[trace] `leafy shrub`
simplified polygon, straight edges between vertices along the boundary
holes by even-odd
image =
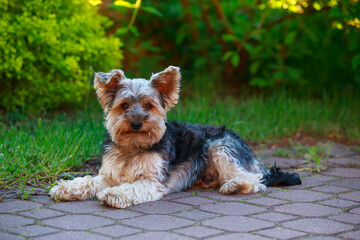
[[[125,52],[131,51],[131,58],[139,59],[143,61],[132,61],[128,59],[127,63],[133,64],[139,64],[138,69],[154,69],[154,65],[178,64],[194,73],[201,74],[208,84],[209,74],[212,79],[220,79],[232,87],[236,86],[240,88],[246,84],[270,90],[291,89],[299,95],[315,94],[319,95],[330,89],[337,91],[346,89],[352,91],[360,87],[360,37],[359,33],[360,25],[360,5],[357,0],[246,0],[242,1],[234,0],[221,1],[217,0],[207,0],[156,1],[144,0],[142,5],[155,7],[163,16],[156,17],[140,12],[136,21],[139,35],[131,39],[137,52],[127,45]],[[142,43],[149,41],[159,48],[154,49]],[[151,54],[152,62],[143,57]]]
[[[117,38],[105,36],[105,29],[112,24],[107,18],[97,14],[97,9],[89,4],[87,0],[63,0],[55,1],[29,0],[25,1],[17,0],[0,0],[0,53],[0,108],[10,111],[22,106],[26,111],[35,112],[42,108],[52,108],[64,103],[80,101],[88,89],[89,83],[93,70],[106,71],[119,66],[122,55],[120,50],[121,42]]]

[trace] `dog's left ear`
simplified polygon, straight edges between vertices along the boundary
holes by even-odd
[[[152,75],[150,82],[151,86],[158,90],[163,100],[165,105],[165,108],[167,111],[171,109],[170,108],[174,107],[177,102],[178,102],[179,96],[180,86],[180,82],[181,76],[179,67],[170,66],[163,71]]]

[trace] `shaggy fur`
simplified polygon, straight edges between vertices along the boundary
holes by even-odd
[[[245,193],[252,193],[265,190],[266,186],[302,184],[298,174],[285,173],[275,166],[269,170],[260,162],[246,142],[235,132],[224,127],[215,126],[172,122],[167,122],[166,113],[178,102],[181,76],[179,67],[170,66],[163,71],[155,74],[149,80],[141,79],[128,79],[122,70],[113,70],[109,73],[96,73],[94,84],[99,101],[104,110],[106,120],[104,124],[108,132],[106,140],[103,145],[103,162],[98,176],[94,177],[89,176],[77,178],[71,181],[61,181],[50,190],[51,198],[63,200],[82,200],[96,197],[100,201],[112,207],[121,208],[145,202],[158,200],[167,194],[186,190],[195,184],[204,187],[219,187],[219,191],[224,194]]]

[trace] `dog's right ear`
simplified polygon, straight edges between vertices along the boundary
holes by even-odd
[[[96,89],[96,93],[99,101],[101,105],[104,110],[107,110],[112,102],[114,98],[115,94],[120,87],[121,85],[121,80],[126,79],[125,75],[123,71],[119,69],[115,69],[107,73],[103,73],[101,72],[95,73],[94,82],[94,88]]]

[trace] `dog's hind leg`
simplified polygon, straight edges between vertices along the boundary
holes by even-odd
[[[223,194],[246,193],[253,193],[266,190],[266,186],[262,182],[263,175],[260,168],[258,171],[254,171],[252,165],[256,164],[258,160],[256,159],[254,154],[251,152],[248,157],[252,157],[255,159],[242,160],[241,157],[246,157],[239,155],[238,146],[234,146],[240,144],[237,140],[232,138],[226,139],[217,140],[209,144],[209,161],[211,162],[210,166],[214,167],[218,174],[218,179],[220,186],[219,192]],[[249,169],[255,172],[252,172],[247,169]]]
[[[103,176],[99,175],[100,176],[93,177],[89,176],[81,177],[76,178],[70,181],[66,181],[62,180],[57,183],[50,191],[50,195],[52,199],[59,200],[63,200],[67,201],[76,200],[81,200],[90,199],[95,197],[96,193],[104,189],[108,186]]]

